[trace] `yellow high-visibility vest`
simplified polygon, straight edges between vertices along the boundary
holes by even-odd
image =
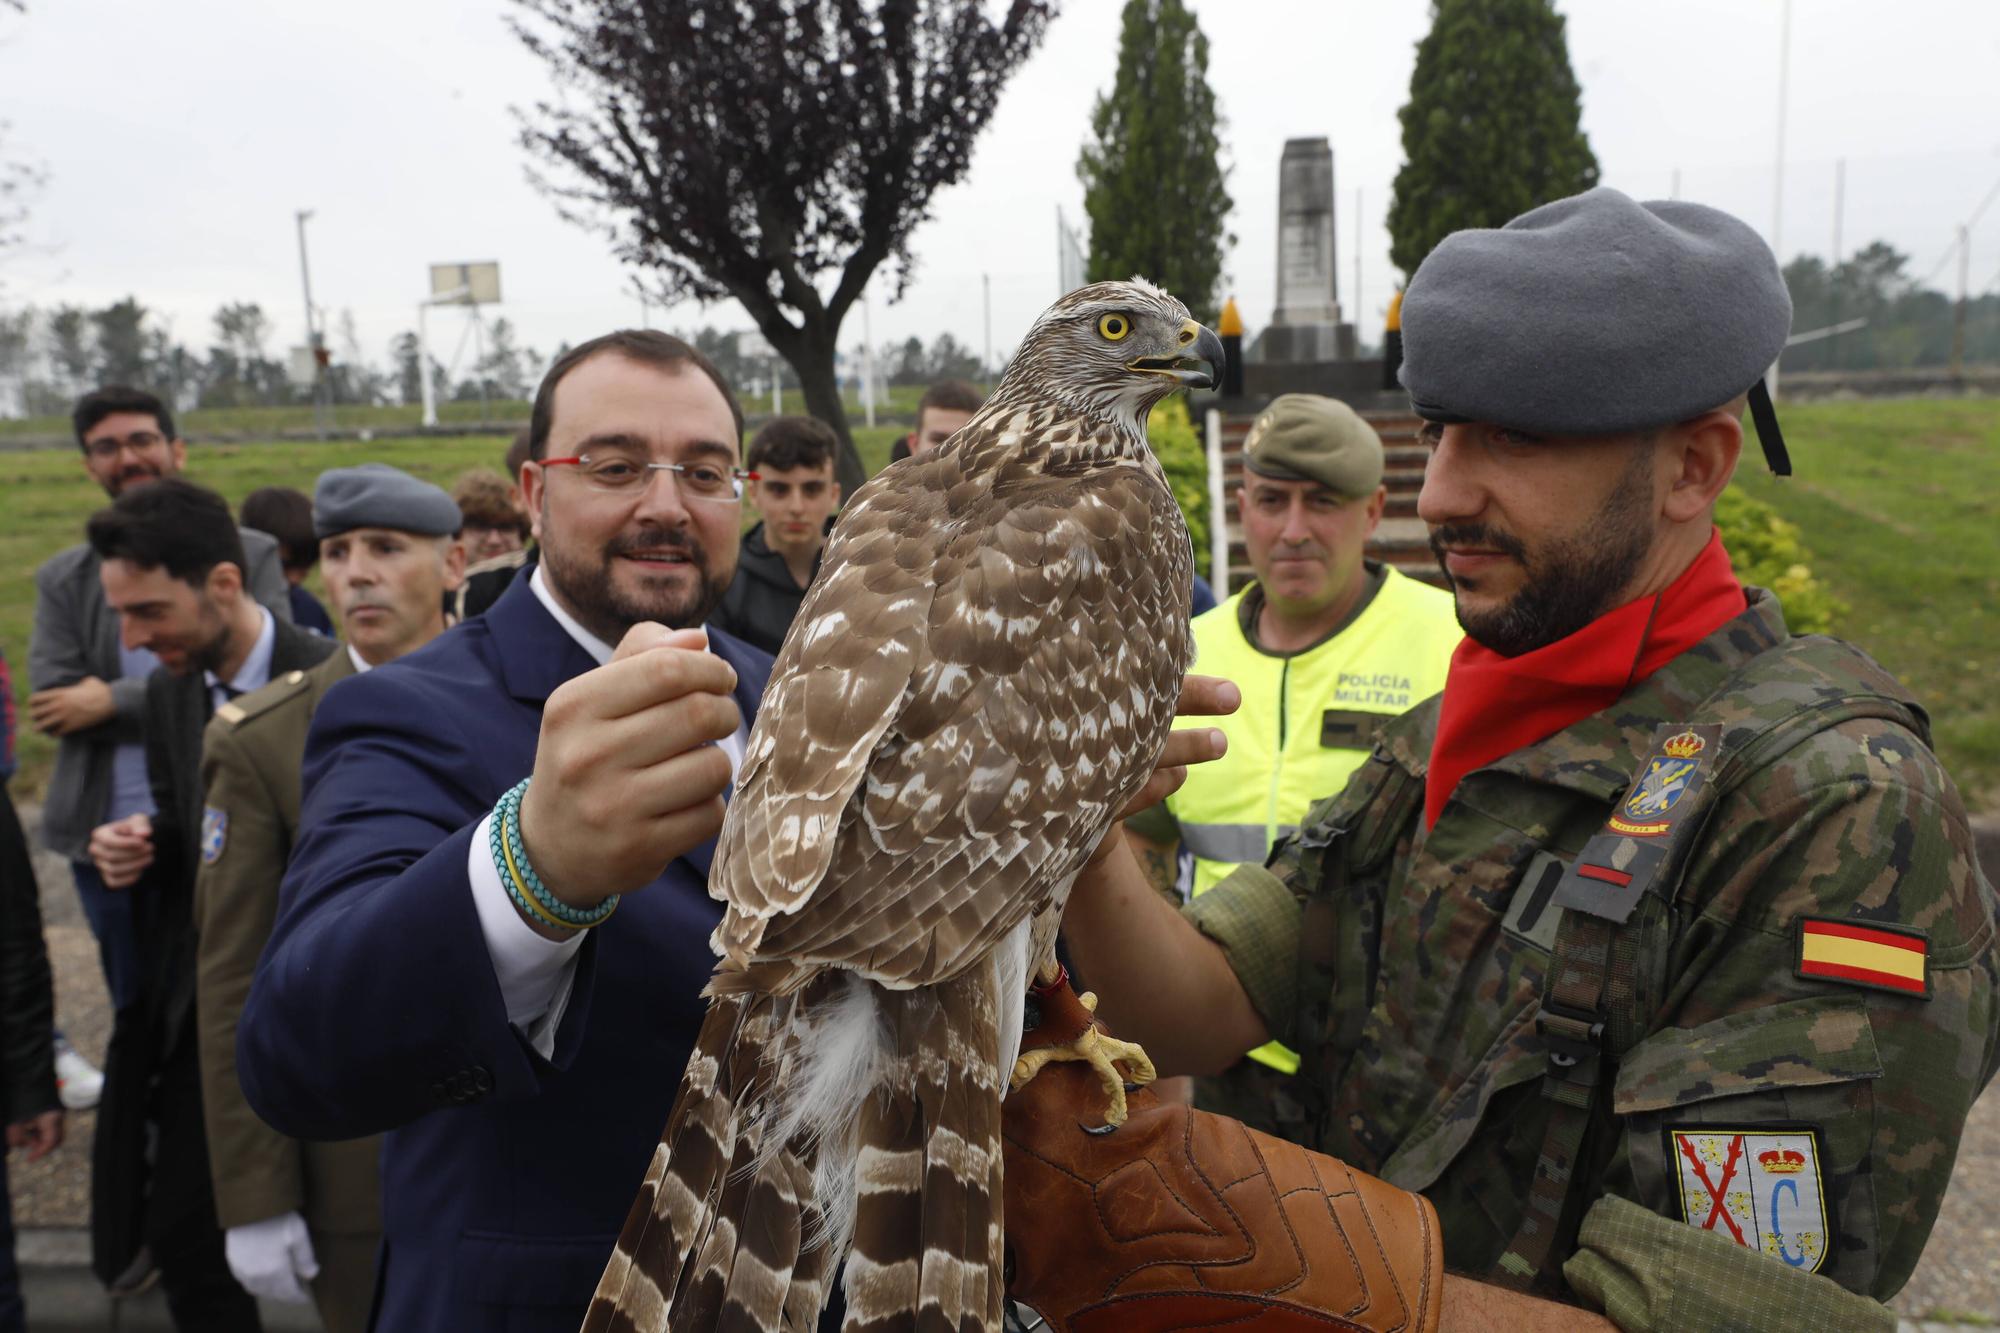
[[[1443,688],[1452,651],[1461,638],[1450,594],[1386,568],[1382,583],[1361,612],[1323,642],[1286,656],[1256,647],[1245,624],[1262,598],[1248,602],[1254,584],[1193,621],[1198,673],[1233,679],[1243,695],[1240,710],[1226,717],[1186,719],[1181,725],[1220,728],[1229,742],[1223,759],[1189,767],[1187,781],[1165,803],[1196,866],[1193,891],[1198,896],[1243,863],[1262,863],[1280,837],[1292,833],[1311,804],[1338,792],[1369,754],[1380,726]],[[1296,1072],[1298,1056],[1275,1041],[1251,1054],[1285,1073]]]

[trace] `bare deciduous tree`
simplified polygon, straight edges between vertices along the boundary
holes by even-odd
[[[991,117],[1004,82],[1034,47],[1055,9],[1054,0],[1011,0],[996,20],[981,0],[517,0],[527,14],[515,31],[555,74],[559,94],[521,113],[523,145],[557,172],[534,177],[567,218],[605,231],[619,259],[648,275],[661,302],[735,298],[799,377],[808,409],[842,436],[840,479],[850,490],[861,481],[834,370],[840,326],[873,274],[886,263],[899,296],[913,268],[908,242],[936,190],[963,177],[975,138]]]

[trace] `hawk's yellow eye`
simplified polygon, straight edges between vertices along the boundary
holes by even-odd
[[[1119,341],[1126,337],[1131,330],[1131,321],[1123,314],[1108,314],[1101,317],[1098,326],[1099,333],[1109,341]]]

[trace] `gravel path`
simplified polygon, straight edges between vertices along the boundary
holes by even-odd
[[[1966,1125],[1951,1186],[1927,1250],[1910,1282],[1891,1304],[1905,1318],[1956,1318],[2000,1323],[2000,1079],[1973,1109]],[[59,858],[37,852],[37,869],[45,927],[55,977],[58,1021],[75,1046],[95,1062],[101,1061],[109,1031],[109,1010],[94,942],[80,909],[67,867]],[[65,1145],[40,1164],[12,1164],[11,1178],[16,1225],[23,1228],[79,1228],[88,1224],[89,1147],[95,1115],[84,1111],[70,1115]],[[1981,852],[1989,879],[2000,884],[2000,816],[1981,821]],[[35,829],[39,812],[33,807],[22,807],[23,824]]]

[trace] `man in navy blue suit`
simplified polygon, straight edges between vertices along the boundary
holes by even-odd
[[[383,1133],[383,1244],[377,1330],[572,1330],[579,1324],[674,1100],[705,1006],[698,995],[713,966],[707,939],[721,912],[704,885],[726,793],[771,663],[759,651],[700,626],[735,572],[739,526],[741,410],[716,369],[689,345],[657,332],[619,332],[582,345],[556,362],[537,392],[522,483],[542,557],[487,613],[396,662],[338,683],[319,706],[306,752],[302,820],[277,919],[239,1027],[239,1070],[250,1105],[282,1133],[312,1140]],[[566,922],[596,917],[610,895],[624,895],[613,917],[580,929]],[[510,824],[505,796],[532,774]],[[495,821],[518,830],[518,845],[489,837]]]

